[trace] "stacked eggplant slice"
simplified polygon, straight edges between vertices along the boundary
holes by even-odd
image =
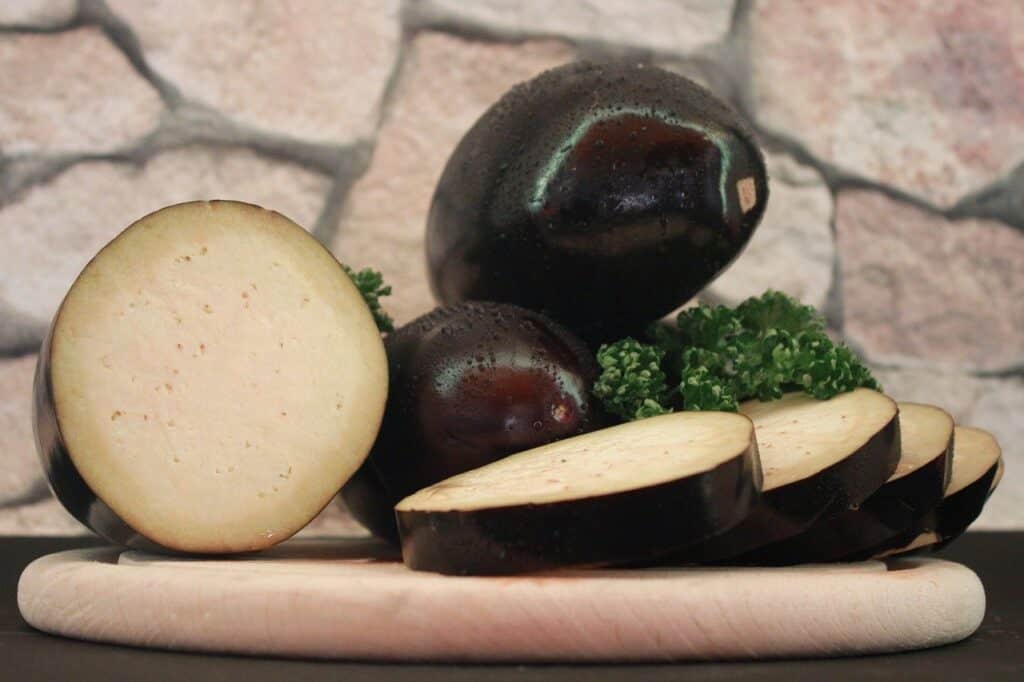
[[[826,514],[805,531],[789,538],[762,546],[737,558],[737,562],[761,564],[789,564],[840,560],[848,556],[866,551],[887,541],[927,515],[941,501],[950,477],[954,437],[953,418],[938,407],[909,403],[899,403],[900,442],[898,463],[894,472],[879,488],[857,506],[832,515]]]
[[[719,412],[691,412],[666,415],[611,427],[522,452],[423,489],[400,502],[396,507],[405,563],[412,568],[447,573],[499,574],[524,572],[566,566],[593,565],[642,558],[705,539],[735,526],[757,506],[761,482],[753,424],[742,415]]]
[[[956,426],[949,414],[936,406],[896,402],[875,390],[859,389],[822,402],[798,392],[770,402],[750,401],[740,406],[740,413],[706,412],[674,413],[615,426],[522,452],[422,489],[398,503],[396,512],[404,559],[409,568],[452,574],[488,575],[521,573],[573,566],[744,565],[782,565],[868,559],[941,546],[959,536],[978,515],[997,483],[1003,466],[997,441],[983,430]]]
[[[951,477],[941,500],[896,533],[864,551],[852,553],[850,559],[867,558],[873,556],[891,556],[922,549],[939,550],[964,533],[980,514],[986,502],[998,485],[1004,468],[1000,447],[992,435],[981,429],[957,426],[954,430],[954,443],[951,460]]]

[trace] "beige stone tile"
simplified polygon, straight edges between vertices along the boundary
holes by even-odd
[[[1024,232],[994,221],[980,220],[953,221],[869,191],[842,191],[838,198],[836,218],[846,335],[875,360],[902,363],[926,361],[935,364],[993,369],[1024,361]]]
[[[37,482],[43,478],[43,471],[37,456],[33,434],[32,415],[32,390],[36,359],[35,354],[13,359],[0,359],[0,502],[18,497],[26,492]]]
[[[0,147],[7,154],[103,152],[127,146],[156,127],[163,107],[158,94],[135,70],[119,50],[97,28],[85,27],[57,34],[0,34],[0,73],[4,74],[0,87]]]
[[[279,0],[260,2],[209,2],[205,0],[109,0],[108,4],[138,35],[146,60],[161,75],[180,88],[186,97],[202,102],[242,123],[306,139],[345,144],[371,136],[377,122],[380,100],[398,55],[400,32],[398,0],[346,0],[342,2],[309,2],[297,5]]]
[[[571,39],[652,49],[679,54],[689,53],[723,38],[729,29],[734,3],[730,0],[624,0],[603,0],[597,2],[534,0],[427,0],[417,10],[426,18],[481,26],[511,35],[558,35]]]
[[[0,5],[0,25],[41,28],[48,28],[62,25],[68,22],[74,17],[76,10],[76,0],[5,0]]]
[[[90,531],[70,515],[55,498],[49,497],[41,501],[28,505],[4,509],[0,509],[0,535],[90,535]]]
[[[754,101],[759,122],[801,140],[815,155],[851,171],[946,205],[994,180],[1024,159],[1024,41],[1019,39],[1024,21],[1024,3],[1008,0],[1000,2],[905,0],[779,0],[756,3],[749,23],[749,62],[754,85]]]

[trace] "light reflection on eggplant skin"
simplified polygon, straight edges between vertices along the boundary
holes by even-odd
[[[724,222],[729,222],[727,187],[731,154],[726,135],[714,127],[680,119],[670,113],[632,107],[617,107],[613,109],[599,109],[583,119],[538,173],[529,205],[534,214],[550,215],[550,198],[553,188],[564,182],[565,167],[572,169],[581,167],[593,171],[604,147],[620,150],[604,170],[607,179],[611,181],[645,176],[649,170],[662,171],[667,170],[673,175],[706,176],[711,187],[717,188]],[[604,196],[594,197],[616,205],[617,213],[658,210],[686,209],[690,207],[688,199],[700,195],[693,187],[693,179],[684,177],[664,184],[652,192],[641,182],[639,187],[616,193],[620,188],[610,187]],[[686,154],[684,149],[678,167],[666,169],[649,157],[657,147],[704,147],[706,151]],[[716,148],[721,170],[716,174],[700,167],[714,160],[710,147]],[[673,195],[682,201],[673,202]]]
[[[733,242],[742,232],[743,214],[737,194],[736,180],[729,184],[733,154],[727,132],[678,119],[669,113],[602,112],[585,120],[570,138],[571,145],[561,147],[536,178],[530,205],[534,219],[547,227],[539,232],[543,240],[552,248],[597,254],[607,257],[659,249],[667,251],[675,241],[687,242],[691,247],[700,247],[719,237]]]
[[[526,348],[516,348],[508,350],[499,350],[488,355],[486,367],[472,355],[453,355],[438,372],[434,385],[436,391],[442,399],[453,399],[467,390],[467,385],[483,379],[482,375],[492,369],[499,368],[511,375],[527,376],[542,372],[549,376],[554,373],[550,379],[551,383],[558,386],[560,392],[564,393],[578,404],[584,404],[587,400],[585,382],[579,374],[568,371],[565,367],[545,361],[535,353],[526,352]]]
[[[615,63],[571,65],[552,70],[508,94],[479,120],[454,151],[438,185],[428,218],[427,247],[431,286],[440,301],[487,300],[509,302],[545,312],[585,337],[592,344],[640,332],[646,324],[673,310],[703,288],[740,253],[760,220],[769,192],[763,158],[747,125],[734,113],[690,81],[656,68]]]
[[[483,364],[471,356],[453,356],[440,367],[434,382],[421,386],[422,421],[426,440],[451,453],[466,450],[466,460],[478,460],[490,452],[513,452],[537,445],[539,440],[553,440],[575,434],[586,415],[579,412],[588,402],[586,382],[579,372],[537,355],[521,346],[510,350],[495,352]],[[465,465],[457,464],[452,469],[462,469]]]

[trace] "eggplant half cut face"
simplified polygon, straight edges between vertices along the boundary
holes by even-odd
[[[34,399],[37,446],[54,493],[72,515],[107,540],[136,547],[181,552],[222,553],[257,550],[284,540],[308,523],[330,500],[364,459],[377,434],[386,398],[387,366],[382,341],[366,303],[339,264],[310,234],[280,214],[236,201],[180,203],[146,216],[121,233],[86,266],[63,301],[39,356]]]
[[[935,507],[877,546],[848,557],[850,559],[879,558],[923,550],[935,551],[944,547],[964,533],[978,517],[988,499],[995,490],[1002,476],[1004,465],[999,444],[991,434],[981,429],[957,426],[954,431],[954,446],[951,477],[943,498]]]
[[[646,559],[723,532],[745,517],[757,499],[761,481],[753,425],[743,415],[715,412],[687,412],[661,416],[604,429],[528,450],[424,488],[401,501],[396,508],[404,562],[412,569],[452,574],[514,574],[572,566],[592,566]]]
[[[736,562],[745,564],[780,565],[834,561],[875,546],[900,532],[940,502],[950,478],[954,441],[954,421],[948,413],[935,406],[900,402],[898,406],[901,437],[901,452],[896,471],[882,487],[856,508],[819,520],[808,530],[796,536],[763,547],[737,558]]]
[[[740,411],[754,423],[764,480],[761,499],[745,520],[726,532],[661,558],[659,564],[700,563],[728,563],[758,548],[804,532],[821,519],[839,514],[860,504],[876,491],[896,470],[900,455],[900,434],[897,404],[888,397],[870,389],[858,389],[821,402],[803,393],[793,393],[771,402],[750,401],[740,406]]]

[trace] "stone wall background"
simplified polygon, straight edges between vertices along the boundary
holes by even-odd
[[[302,224],[347,263],[380,267],[396,290],[387,307],[401,323],[430,308],[421,248],[424,219],[434,183],[452,147],[481,112],[513,84],[571,59],[614,56],[648,61],[696,78],[750,117],[768,151],[773,194],[765,220],[742,258],[704,294],[707,300],[732,302],[772,286],[820,306],[835,331],[872,362],[892,396],[944,404],[959,421],[994,430],[1004,447],[1008,473],[977,527],[1024,527],[1024,69],[1024,5],[1017,0],[763,0],[575,0],[553,3],[542,0],[328,0],[245,2],[194,0],[3,0],[0,4],[0,494],[0,533],[82,533],[50,496],[34,454],[28,405],[36,350],[56,305],[93,252],[129,223],[162,205],[200,198],[235,198],[273,207]],[[312,534],[350,527],[334,507],[308,529]]]

